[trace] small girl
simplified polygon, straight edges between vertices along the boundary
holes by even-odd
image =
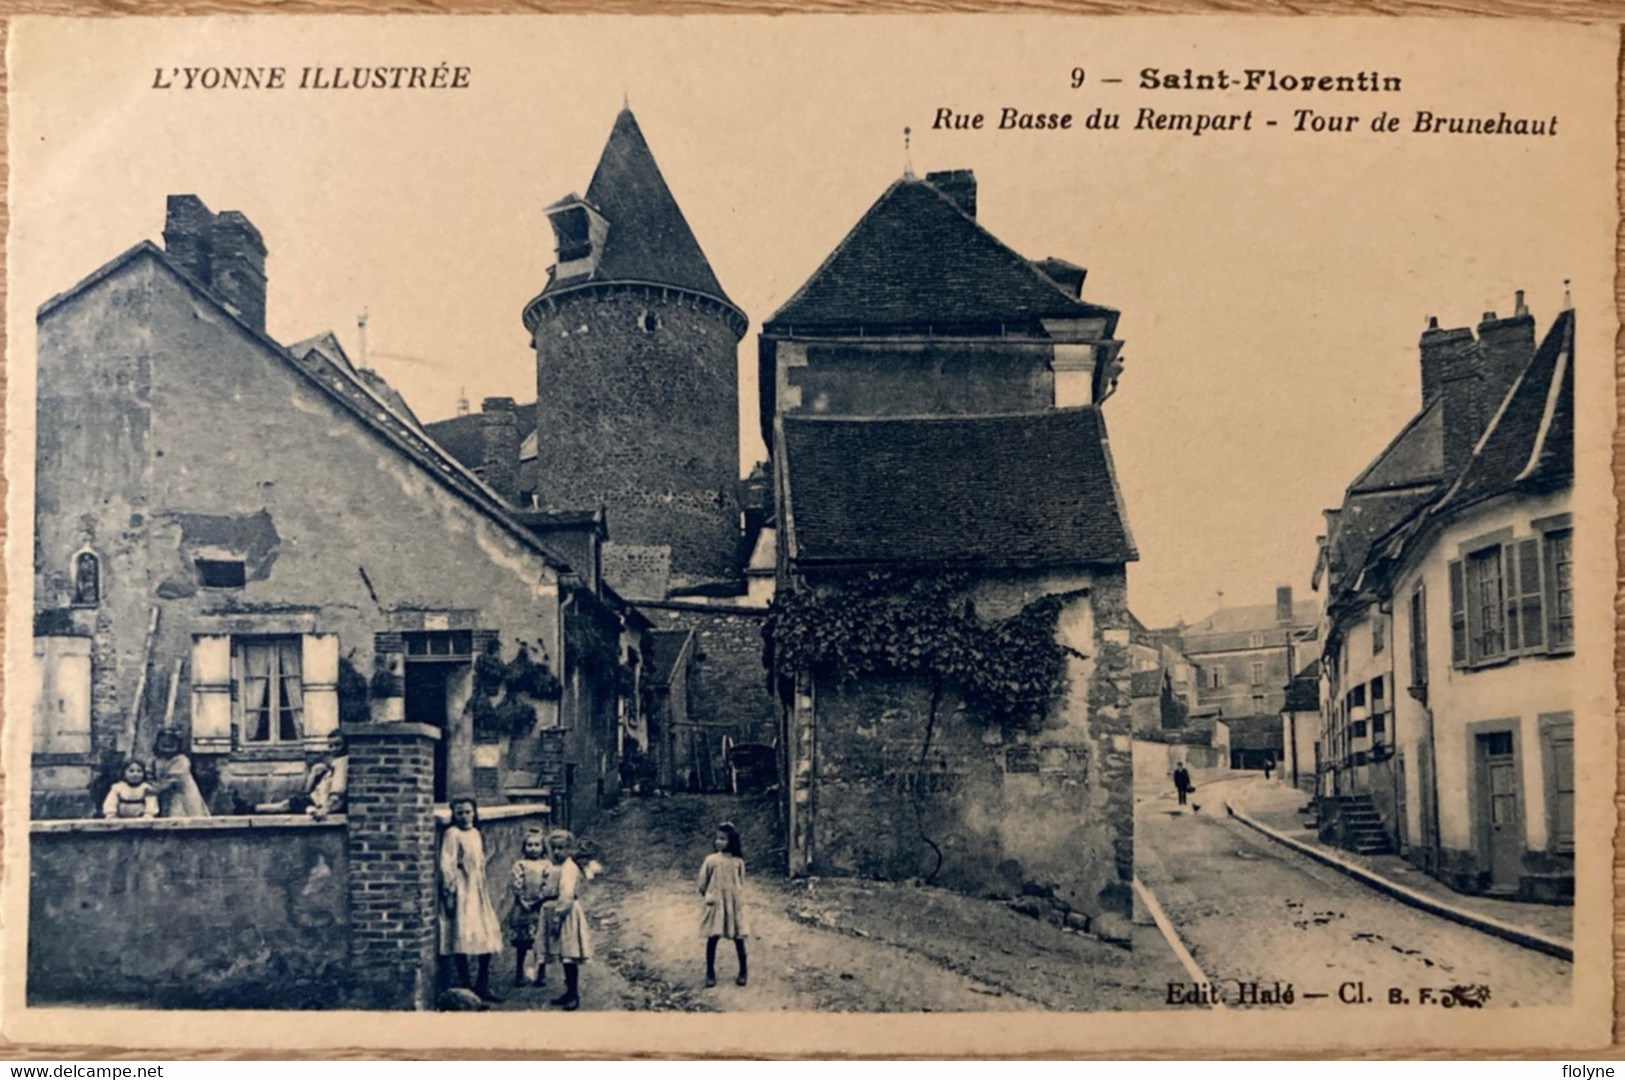
[[[157,734],[154,745],[154,770],[156,777],[155,789],[161,796],[161,814],[165,817],[209,817],[210,813],[196,782],[189,757],[184,752],[182,739],[176,731],[167,729]]]
[[[574,860],[575,840],[570,832],[560,829],[548,834],[547,847],[551,863],[546,891],[549,898],[543,901],[543,922],[545,929],[545,959],[562,961],[565,978],[565,992],[551,1003],[568,1011],[579,1009],[579,965],[592,958],[592,944],[582,902],[587,876]]]
[[[719,938],[726,937],[733,940],[738,962],[737,986],[747,985],[746,924],[742,898],[745,867],[740,834],[731,822],[723,822],[718,827],[714,841],[715,851],[706,857],[699,872],[698,887],[706,903],[700,928],[706,940],[706,988],[716,986],[715,961]]]
[[[124,767],[122,779],[112,785],[102,805],[102,817],[110,819],[152,819],[158,816],[158,794],[155,786],[146,781],[146,767],[139,761],[131,760]]]
[[[534,948],[538,954],[538,966],[534,986],[546,985],[546,964],[545,949],[537,947],[538,926],[544,901],[554,897],[547,894],[553,877],[551,864],[547,856],[545,836],[539,828],[528,832],[524,839],[521,856],[513,865],[511,880],[514,902],[509,919],[510,940],[517,952],[514,982],[515,987],[525,985],[524,971],[527,954]]]
[[[440,919],[440,954],[453,956],[461,984],[486,1002],[503,1000],[490,989],[490,962],[493,955],[503,950],[501,928],[489,895],[483,839],[479,831],[477,804],[473,798],[463,797],[451,801],[452,824],[445,832],[440,854],[440,874],[442,907]],[[477,979],[470,979],[469,956],[477,958]]]

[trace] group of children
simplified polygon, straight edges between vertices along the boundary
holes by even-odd
[[[551,1003],[568,1011],[579,1009],[579,967],[594,955],[584,904],[585,887],[596,864],[584,871],[576,860],[577,842],[568,830],[556,829],[544,834],[540,829],[528,832],[509,879],[514,902],[508,920],[508,939],[516,951],[514,986],[526,985],[526,958],[535,951],[537,964],[534,986],[545,986],[548,962],[561,963],[566,987]],[[452,958],[461,986],[488,1003],[503,1000],[491,987],[491,958],[503,950],[503,936],[487,882],[487,858],[478,824],[477,802],[465,796],[450,803],[452,820],[442,842],[440,858],[441,883],[440,954]],[[746,922],[742,896],[745,864],[740,835],[730,822],[718,826],[713,851],[702,863],[697,884],[704,903],[700,929],[706,940],[706,987],[716,986],[715,957],[719,941],[725,937],[733,940],[738,962],[737,986],[747,985]]]
[[[164,730],[155,739],[153,776],[150,780],[146,766],[139,759],[125,763],[121,778],[112,784],[102,804],[102,817],[113,819],[172,817],[208,817],[209,811],[193,775],[190,759],[183,751],[183,744],[178,732]]]

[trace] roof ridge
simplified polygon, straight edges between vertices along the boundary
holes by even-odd
[[[1554,370],[1547,394],[1541,418],[1528,460],[1524,467],[1513,479],[1514,483],[1521,482],[1533,474],[1541,458],[1568,370],[1571,365],[1573,350],[1573,321],[1572,316],[1564,325],[1564,336],[1558,346]]]
[[[1037,267],[1032,260],[1023,255],[993,233],[974,215],[970,214],[957,202],[950,197],[928,179],[916,181],[924,184],[941,199],[948,204],[1000,250],[1013,258],[1021,267],[1067,299],[1076,302],[1082,302],[1080,298],[1071,294],[1052,278]]]
[[[860,216],[854,224],[794,293],[769,316],[764,325],[774,322],[782,311],[790,307],[806,293],[835,259],[845,250],[850,242],[862,227],[880,208],[894,191],[908,180],[905,176],[890,183],[887,188]]]
[[[462,472],[462,465],[416,425],[405,419],[363,383],[348,376],[341,367],[316,348],[309,350],[320,354],[324,366],[377,402],[380,408],[406,430],[406,436],[394,432],[305,366],[303,360],[265,331],[256,328],[224,304],[220,298],[185,271],[168,253],[150,240],[143,240],[113,259],[69,289],[47,300],[35,318],[42,318],[67,301],[145,254],[256,343],[321,391],[368,430],[377,434],[420,468],[469,500],[476,510],[501,525],[555,569],[568,570],[568,563],[542,545],[540,539],[506,513],[496,496],[481,484],[472,489],[418,457],[421,453],[407,438],[414,435]],[[482,504],[487,499],[498,502],[493,509]]]

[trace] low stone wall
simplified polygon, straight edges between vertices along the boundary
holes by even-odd
[[[346,892],[345,819],[341,816],[319,823],[301,815],[141,821],[52,821],[31,824],[30,903],[27,999],[31,1006],[70,1004],[127,1004],[159,1008],[304,1009],[337,1007],[348,974],[349,926]]]

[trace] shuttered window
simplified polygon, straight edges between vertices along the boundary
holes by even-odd
[[[192,706],[192,749],[197,752],[225,753],[235,749],[293,746],[330,740],[338,732],[338,638],[330,633],[280,636],[254,636],[200,635],[194,638],[191,662]]]
[[[37,680],[32,747],[34,754],[88,754],[91,750],[90,702],[91,696],[91,638],[53,636],[34,638],[33,655]]]
[[[1507,629],[1505,621],[1505,592],[1502,547],[1497,546],[1470,553],[1466,562],[1467,610],[1469,629],[1469,660],[1475,662],[1500,656],[1507,650]]]
[[[1555,852],[1570,853],[1574,850],[1574,767],[1572,713],[1544,714],[1540,718],[1545,755],[1545,780],[1547,785],[1548,847]]]
[[[1450,600],[1452,664],[1457,665],[1465,664],[1468,658],[1467,637],[1466,595],[1463,563],[1458,559],[1448,564]]]
[[[1547,533],[1545,537],[1546,581],[1549,598],[1547,613],[1549,629],[1549,644],[1552,649],[1570,649],[1573,645],[1572,538],[1572,529],[1563,529]]]
[[[1424,687],[1428,684],[1428,665],[1426,619],[1426,596],[1424,587],[1419,583],[1411,594],[1409,620],[1411,656],[1411,686]]]
[[[1518,613],[1517,619],[1521,633],[1520,647],[1526,650],[1543,648],[1545,643],[1544,591],[1541,569],[1541,545],[1538,539],[1521,540],[1516,544],[1517,574],[1516,604]]]
[[[224,753],[232,748],[232,698],[233,694],[231,637],[223,635],[202,635],[194,638],[191,662],[192,712],[192,749],[199,752]]]

